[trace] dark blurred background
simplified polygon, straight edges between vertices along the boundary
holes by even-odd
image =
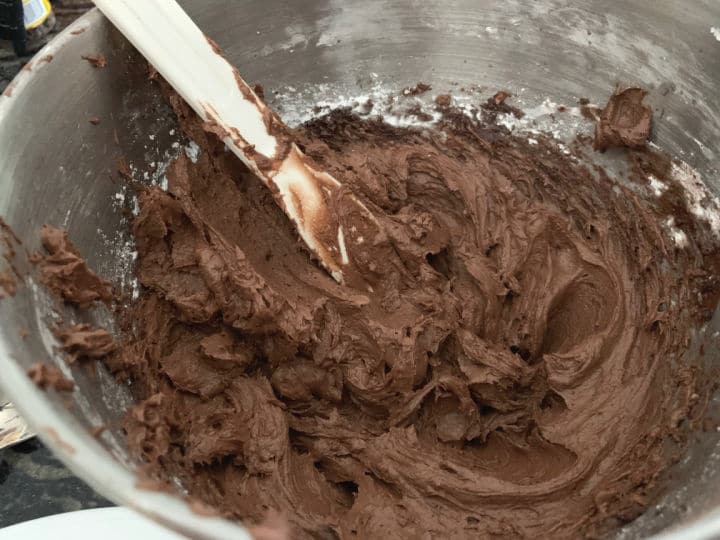
[[[0,94],[23,66],[32,56],[38,47],[58,33],[85,12],[93,7],[93,3],[86,0],[53,0],[52,5],[55,21],[52,28],[44,35],[35,40],[29,40],[30,49],[26,55],[18,57],[15,52],[13,42],[9,39],[0,39]],[[0,9],[6,13],[17,0],[0,0]]]

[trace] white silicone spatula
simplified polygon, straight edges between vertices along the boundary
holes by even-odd
[[[356,287],[363,282],[351,266],[350,246],[361,244],[380,228],[377,221],[367,208],[328,173],[314,169],[293,141],[289,131],[278,115],[260,100],[235,69],[222,55],[216,44],[205,35],[174,0],[95,0],[96,5],[197,113],[221,135],[228,146],[271,190],[276,200],[294,224],[302,239],[332,276],[341,284],[351,280]],[[353,230],[345,230],[341,222],[343,215],[353,215]]]

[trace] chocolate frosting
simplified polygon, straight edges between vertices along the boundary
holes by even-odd
[[[142,193],[134,230],[139,255],[137,273],[145,290],[129,314],[126,338],[108,363],[120,374],[130,376],[141,399],[126,421],[129,446],[157,477],[178,477],[193,496],[248,524],[260,524],[273,511],[285,516],[295,538],[397,538],[572,537],[599,532],[642,511],[661,471],[668,465],[667,443],[692,405],[696,377],[683,353],[695,322],[697,295],[688,276],[705,275],[694,237],[686,250],[675,250],[650,207],[603,175],[597,178],[542,137],[530,143],[451,112],[434,133],[400,129],[338,111],[304,126],[295,133],[303,150],[368,205],[390,238],[356,235],[365,245],[347,248],[372,285],[372,292],[340,286],[313,262],[270,194],[179,101],[174,101],[181,125],[202,150],[195,165],[182,154],[168,169],[169,191],[151,187]],[[610,102],[620,113],[640,95],[633,89],[616,95]],[[639,141],[644,131],[633,124],[615,132],[619,141]],[[342,216],[342,199],[333,207]]]
[[[50,364],[39,362],[30,367],[27,372],[28,377],[40,388],[44,390],[51,389],[60,392],[72,392],[74,388],[74,382],[64,376],[58,367]]]
[[[652,111],[650,107],[643,104],[643,100],[647,93],[644,89],[633,87],[621,90],[619,86],[610,98],[605,108],[601,111],[600,118],[596,125],[594,147],[602,151],[611,147],[619,147],[640,148],[644,147],[650,135],[652,119]]]
[[[40,231],[41,242],[48,255],[40,255],[37,260],[40,270],[40,279],[47,288],[67,302],[86,308],[96,301],[108,302],[112,300],[112,294],[109,282],[99,277],[91,270],[76,248],[69,239],[66,231],[45,224]]]
[[[62,350],[68,354],[71,362],[77,359],[86,358],[102,358],[115,350],[116,345],[112,337],[106,330],[99,328],[94,328],[91,324],[84,323],[75,325],[68,327],[59,327],[53,330],[54,335],[58,340]]]

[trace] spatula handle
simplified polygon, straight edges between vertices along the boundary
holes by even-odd
[[[214,111],[221,126],[228,133],[238,130],[245,141],[259,152],[271,159],[276,157],[277,139],[269,133],[263,118],[264,105],[255,95],[251,88],[241,79],[232,65],[216,50],[214,45],[174,0],[95,0],[95,4],[183,98],[204,120],[209,120],[207,111]],[[238,156],[245,162],[249,161],[241,151]]]

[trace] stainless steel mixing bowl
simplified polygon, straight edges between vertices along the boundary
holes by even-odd
[[[529,108],[549,98],[554,102],[572,104],[581,96],[602,104],[615,83],[638,83],[651,90],[650,99],[656,111],[655,143],[694,166],[714,192],[720,191],[717,143],[720,138],[720,3],[716,0],[535,0],[302,0],[187,0],[182,3],[202,28],[224,48],[248,81],[261,81],[286,115],[297,118],[317,101],[370,93],[380,88],[393,92],[422,80],[439,92],[480,84],[487,92],[505,88],[519,95],[522,104]],[[127,232],[130,194],[120,193],[114,178],[118,157],[125,156],[139,179],[162,181],[162,164],[188,142],[177,139],[172,115],[146,79],[144,64],[98,12],[90,12],[51,43],[15,81],[11,94],[0,98],[0,213],[21,237],[27,250],[37,249],[37,231],[43,222],[65,227],[92,265],[127,292],[132,291],[132,245]],[[118,425],[131,400],[127,385],[119,384],[101,368],[95,377],[78,368],[70,369],[56,353],[48,325],[57,315],[69,320],[111,321],[108,313],[79,314],[70,309],[55,314],[52,301],[30,275],[14,297],[0,301],[0,384],[48,444],[78,474],[109,499],[136,509],[177,530],[198,538],[249,538],[246,531],[234,524],[194,514],[180,497],[137,489],[133,463]],[[720,535],[720,433],[711,430],[694,438],[688,457],[675,467],[666,495],[618,534],[624,539],[664,532],[672,537],[700,539]],[[75,379],[77,386],[69,408],[62,398],[36,390],[24,371],[39,359],[55,363]],[[97,70],[79,58],[82,54],[106,54],[109,67]],[[718,316],[697,337],[692,347],[717,336]],[[720,366],[717,342],[705,346],[704,362]],[[88,431],[100,423],[112,427],[97,440]],[[30,330],[30,338],[21,339],[19,329]],[[102,120],[96,127],[87,121],[93,116]],[[720,410],[716,399],[710,409]]]

